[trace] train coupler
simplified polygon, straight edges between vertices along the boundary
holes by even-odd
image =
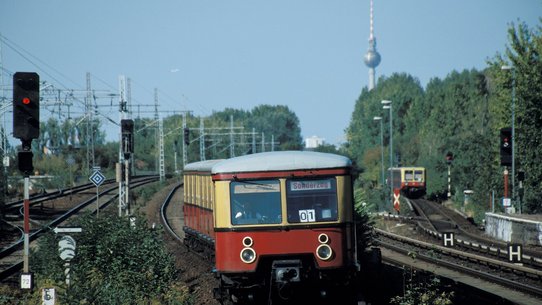
[[[273,277],[275,282],[280,283],[301,282],[301,274],[302,264],[300,260],[278,260],[273,262],[272,267]]]

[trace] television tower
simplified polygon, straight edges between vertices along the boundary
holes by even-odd
[[[381,56],[376,49],[376,37],[374,36],[373,13],[373,0],[370,0],[370,27],[369,46],[368,50],[364,57],[364,62],[369,68],[369,84],[368,89],[371,90],[375,87],[375,69],[379,64],[381,60]]]

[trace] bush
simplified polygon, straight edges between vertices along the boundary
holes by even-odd
[[[39,287],[50,287],[54,283],[61,290],[57,294],[61,304],[172,304],[181,305],[190,304],[190,299],[186,288],[176,284],[176,271],[173,259],[166,249],[162,239],[162,232],[148,228],[143,218],[137,218],[135,226],[131,226],[128,219],[103,213],[99,218],[89,215],[78,219],[71,225],[83,227],[83,231],[72,236],[77,242],[76,254],[70,263],[70,275],[71,285],[67,287],[64,274],[65,266],[58,254],[58,241],[60,237],[50,233],[40,239],[39,248],[31,254],[31,270],[35,272]],[[41,286],[46,279],[48,286]]]
[[[420,305],[448,305],[453,304],[453,299],[454,293],[452,292],[441,291],[439,287],[440,281],[437,277],[433,277],[427,282],[414,282],[412,278],[411,278],[406,286],[404,295],[395,297],[390,300],[390,304],[407,305],[415,304]]]

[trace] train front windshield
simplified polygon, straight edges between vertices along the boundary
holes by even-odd
[[[282,222],[281,207],[280,184],[278,180],[259,180],[257,181],[252,181],[232,182],[230,185],[231,207],[231,224],[236,225],[267,224],[278,224]]]
[[[287,218],[289,223],[319,222],[330,221],[336,221],[338,216],[337,192],[336,181],[333,177],[328,179],[314,180],[288,180],[286,184],[287,188]]]
[[[423,181],[423,176],[424,178],[423,171],[421,170],[405,170],[405,181],[410,182],[410,181],[421,182]]]
[[[415,173],[415,181],[422,182],[424,179],[424,175],[422,170],[416,170]]]

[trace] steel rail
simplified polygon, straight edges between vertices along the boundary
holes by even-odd
[[[161,221],[165,228],[172,237],[173,237],[182,243],[183,239],[176,233],[174,231],[169,222],[167,218],[166,211],[172,198],[175,193],[183,184],[184,183],[179,183],[172,189],[162,204],[160,209]]]
[[[456,223],[447,211],[439,208],[438,211],[448,218],[451,222],[455,224],[455,228],[459,231],[459,233],[481,244],[479,245],[455,237],[455,241],[462,246],[476,251],[485,250],[495,256],[500,257],[500,253],[508,254],[508,250],[506,250],[509,245],[505,242],[493,239],[486,238],[469,232]],[[542,253],[538,251],[534,251],[530,249],[522,248],[522,259],[531,262],[533,265],[542,266]],[[438,239],[442,239],[442,234],[435,230],[435,231],[425,228],[418,223],[417,225],[428,234]]]
[[[475,270],[471,268],[433,257],[423,254],[417,253],[415,258],[419,259],[463,273],[476,277],[482,278],[489,281],[527,293],[538,297],[542,297],[542,288],[540,288],[521,283],[494,275],[486,272]],[[384,242],[379,242],[380,245],[386,248],[405,255],[408,256],[410,251],[395,245]],[[391,261],[397,263],[392,259],[388,259],[383,256],[383,260]]]
[[[391,233],[375,228],[376,233],[395,240],[421,248],[437,251],[443,254],[464,259],[465,260],[472,260],[485,263],[485,265],[491,265],[501,269],[507,269],[524,273],[529,275],[534,278],[542,278],[542,271],[513,264],[512,263],[504,262],[490,258],[472,254],[461,251],[432,244]]]

